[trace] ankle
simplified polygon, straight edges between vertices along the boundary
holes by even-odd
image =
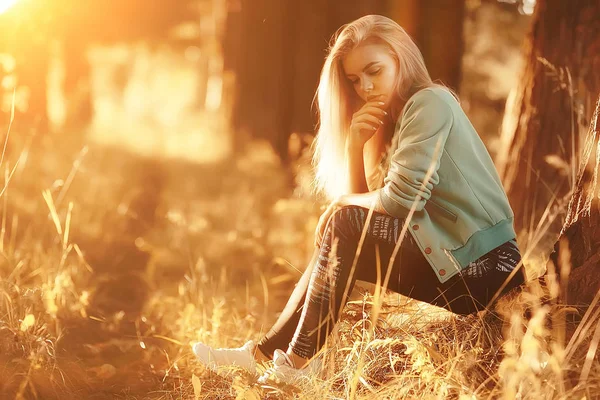
[[[287,352],[286,353],[292,362],[294,367],[295,368],[299,369],[303,368],[308,362],[308,359],[306,359],[298,355],[297,355],[289,348]]]
[[[254,357],[257,362],[266,362],[270,361],[270,358],[265,355],[257,345],[254,350]]]

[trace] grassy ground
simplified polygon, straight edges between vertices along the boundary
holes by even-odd
[[[555,290],[534,287],[499,304],[495,310],[463,318],[389,294],[380,297],[358,287],[329,343],[324,376],[302,387],[257,384],[252,378],[236,370],[224,377],[208,371],[191,357],[190,342],[201,340],[215,346],[238,346],[250,339],[258,339],[275,320],[311,252],[312,236],[319,212],[312,198],[290,189],[292,171],[282,168],[270,151],[259,143],[250,143],[246,151],[225,163],[206,166],[134,156],[117,148],[86,144],[78,136],[34,137],[13,133],[1,165],[10,181],[0,200],[2,205],[0,240],[0,388],[1,398],[80,399],[148,399],[429,398],[599,398],[598,308],[583,311],[557,304]]]

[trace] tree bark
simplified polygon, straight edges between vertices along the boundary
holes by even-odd
[[[598,271],[600,264],[600,201],[598,183],[598,175],[600,168],[600,94],[596,102],[595,110],[584,145],[575,188],[569,203],[565,222],[547,265],[548,274],[554,274],[566,292],[565,304],[589,304],[600,289],[600,275]]]
[[[463,29],[465,14],[465,2],[452,0],[429,0],[420,2],[421,8],[420,38],[421,48],[432,79],[440,81],[454,90],[458,92],[462,74],[462,58],[464,51]]]
[[[464,50],[463,29],[466,9],[464,1],[446,0],[408,0],[398,1],[388,0],[389,16],[401,25],[415,41],[422,53],[432,79],[440,81],[454,90],[458,91],[460,84],[462,72],[462,58]]]
[[[575,170],[587,123],[590,119],[595,97],[600,90],[600,28],[600,3],[596,0],[584,0],[573,2],[558,0],[537,0],[531,31],[525,43],[526,63],[519,84],[508,99],[501,135],[501,148],[498,153],[497,166],[515,214],[515,225],[521,246],[526,247],[534,242],[534,232],[542,233],[540,244],[550,244],[554,242],[564,220],[566,204],[575,180]],[[537,227],[547,208],[557,217],[545,233]]]

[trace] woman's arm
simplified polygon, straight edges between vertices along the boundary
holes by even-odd
[[[399,217],[406,215],[408,210],[414,207],[417,212],[423,210],[440,178],[438,171],[446,142],[450,134],[454,121],[454,115],[446,96],[451,97],[449,93],[441,93],[442,89],[426,89],[419,92],[408,101],[400,125],[398,134],[400,143],[391,157],[390,164],[379,199],[382,205],[390,215]]]
[[[350,133],[346,141],[345,152],[347,162],[348,188],[350,193],[364,193],[369,191],[368,186],[365,169],[365,147],[370,151],[377,141],[372,139],[382,134],[383,120],[388,113],[381,108],[386,104],[382,102],[372,101],[366,103],[353,115],[350,127]]]
[[[382,206],[380,200],[379,189],[374,191],[357,194],[351,194],[340,196],[336,201],[337,208],[347,206],[357,206],[366,208],[370,209],[371,207],[376,212],[387,214],[385,210]]]
[[[348,162],[347,169],[348,167],[349,191],[351,193],[364,193],[368,191],[364,163],[364,145],[356,144],[349,140],[346,146],[346,155]]]

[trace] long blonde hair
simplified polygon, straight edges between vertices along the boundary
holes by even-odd
[[[342,59],[352,50],[361,44],[367,42],[383,43],[389,46],[390,52],[397,62],[399,74],[396,85],[394,102],[399,103],[406,102],[411,95],[423,88],[435,86],[426,68],[422,54],[414,42],[401,26],[389,18],[379,15],[367,15],[341,27],[332,38],[320,77],[320,81],[315,97],[318,108],[319,119],[316,138],[313,144],[314,148],[313,163],[315,169],[314,190],[330,199],[340,195],[349,193],[345,149],[345,143],[348,136],[352,115],[355,111],[353,89],[344,74]],[[398,114],[391,117],[396,121]]]

